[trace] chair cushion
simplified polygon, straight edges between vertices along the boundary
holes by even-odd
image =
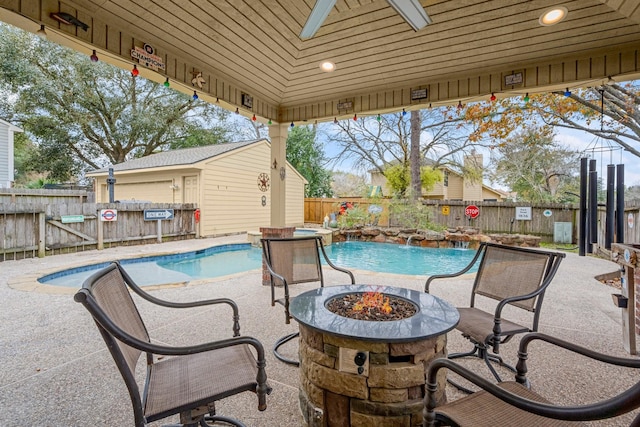
[[[481,343],[485,343],[493,336],[494,318],[494,313],[488,313],[473,307],[466,307],[462,308],[457,308],[460,315],[460,321],[455,328],[476,342]],[[501,335],[510,335],[519,333],[530,332],[528,328],[513,322],[507,320],[503,318],[501,321]]]
[[[178,356],[166,359],[153,364],[148,377],[148,388],[144,412],[148,423],[193,407],[210,403],[238,392],[248,390],[255,391],[257,386],[256,378],[257,372],[256,361],[248,345],[237,345],[211,351],[183,356]]]
[[[539,416],[522,410],[508,404],[485,391],[479,391],[470,395],[436,408],[436,413],[445,416],[462,427],[468,426],[477,427],[523,427],[527,426],[544,427],[556,427],[561,426],[576,427],[584,424],[553,419]],[[501,382],[499,386],[511,392],[527,399],[540,402],[549,403],[546,399],[516,382]]]

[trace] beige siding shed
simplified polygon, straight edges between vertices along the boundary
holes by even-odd
[[[270,177],[270,144],[266,139],[255,140],[168,151],[136,159],[113,166],[116,182],[114,192],[116,201],[136,200],[157,203],[196,203],[200,209],[200,236],[216,236],[244,232],[270,226],[271,186],[259,185],[258,178],[261,173]],[[286,184],[287,196],[286,226],[301,226],[304,222],[304,187],[307,182],[291,165],[287,164]],[[97,202],[108,202],[108,190],[106,182],[108,167],[87,174],[95,179]]]

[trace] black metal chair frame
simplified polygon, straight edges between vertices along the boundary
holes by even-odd
[[[462,270],[455,273],[429,276],[425,284],[425,292],[429,293],[432,282],[437,279],[458,277],[466,273],[479,261],[480,263],[475,278],[470,300],[470,307],[474,307],[478,287],[480,283],[482,270],[485,263],[487,249],[494,247],[502,250],[513,251],[517,253],[536,254],[547,258],[545,270],[541,284],[535,291],[524,295],[513,296],[500,300],[495,308],[493,329],[484,342],[479,342],[463,332],[463,336],[471,341],[474,347],[470,352],[452,353],[447,358],[452,359],[471,356],[483,359],[497,382],[502,380],[491,362],[497,363],[515,373],[515,368],[505,362],[499,354],[500,345],[510,341],[515,335],[530,332],[534,332],[538,330],[540,312],[546,289],[551,283],[558,269],[561,262],[565,257],[564,253],[512,246],[508,246],[483,241],[471,262]],[[531,328],[524,327],[520,329],[503,332],[501,324],[503,319],[502,312],[505,307],[521,301],[529,300],[536,297],[534,306],[532,310],[533,316]],[[457,388],[467,393],[472,391],[450,381]]]
[[[590,421],[606,419],[616,417],[640,408],[640,381],[629,388],[604,401],[578,406],[559,406],[543,401],[537,402],[523,397],[506,389],[500,384],[495,384],[453,361],[445,358],[440,358],[431,362],[428,369],[427,378],[427,392],[425,396],[425,405],[423,427],[430,427],[446,425],[460,426],[437,409],[436,393],[438,388],[437,374],[440,369],[445,368],[461,376],[492,395],[496,402],[500,399],[508,404],[527,412],[552,419],[570,421]],[[640,369],[640,359],[621,358],[602,354],[578,345],[542,333],[534,332],[524,335],[519,344],[518,359],[516,369],[515,381],[529,389],[530,384],[526,376],[528,369],[526,364],[528,357],[528,346],[532,341],[541,340],[558,347],[610,365]],[[630,427],[640,427],[640,414],[634,418]],[[481,393],[468,395],[470,408],[474,406],[473,399]],[[496,407],[491,403],[492,408]]]
[[[273,307],[277,303],[282,304],[285,309],[285,323],[289,325],[292,318],[289,311],[290,297],[289,285],[299,283],[315,281],[319,281],[321,287],[324,287],[324,279],[321,262],[319,254],[321,253],[328,266],[338,271],[348,274],[351,280],[351,284],[355,284],[355,276],[348,270],[335,265],[328,257],[324,248],[322,236],[306,236],[304,237],[280,238],[267,238],[261,239],[264,260],[270,276],[271,298],[271,304]],[[275,271],[273,267],[272,258],[271,242],[309,241],[314,240],[317,251],[316,258],[317,277],[312,280],[288,280],[281,274]],[[287,357],[281,354],[278,350],[282,345],[298,337],[300,332],[295,332],[286,335],[278,339],[275,343],[273,349],[274,356],[279,360],[290,365],[299,366],[299,361]],[[284,298],[275,298],[277,282],[281,283],[284,291]]]
[[[189,302],[170,302],[155,297],[142,290],[127,273],[117,261],[113,263],[89,277],[74,297],[75,301],[81,303],[91,314],[126,384],[133,408],[136,427],[144,427],[147,423],[176,414],[180,414],[181,422],[180,426],[208,426],[207,422],[221,421],[235,426],[244,427],[243,423],[237,420],[215,414],[215,401],[245,391],[252,391],[258,396],[258,408],[261,412],[266,409],[266,395],[270,394],[272,389],[267,382],[265,354],[263,346],[257,339],[247,336],[240,336],[239,311],[235,302],[227,298],[222,298]],[[119,271],[126,287],[144,299],[154,304],[170,308],[188,308],[220,304],[226,304],[233,310],[232,322],[233,338],[187,346],[175,347],[151,343],[131,335],[109,317],[95,298],[92,292],[95,282],[105,275],[110,274],[114,269]],[[252,387],[245,387],[241,389],[225,390],[218,395],[212,396],[208,400],[186,407],[177,407],[151,417],[145,416],[143,402],[146,402],[150,386],[150,373],[153,365],[176,359],[172,357],[154,362],[154,355],[171,356],[186,356],[228,348],[235,346],[251,346],[255,352],[256,379]],[[147,370],[144,390],[142,397],[133,373],[128,366],[130,356],[124,353],[118,342],[126,345],[146,354]],[[135,304],[131,298],[132,303],[144,332],[148,335],[146,328]]]

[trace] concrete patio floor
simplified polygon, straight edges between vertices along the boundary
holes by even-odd
[[[247,241],[245,235],[175,242],[156,245],[133,246],[0,263],[0,426],[128,426],[133,424],[132,411],[127,391],[113,361],[87,311],[72,299],[75,289],[49,289],[33,286],[33,278],[55,269],[108,260],[162,253],[189,251],[224,243]],[[298,369],[277,361],[271,353],[272,343],[280,336],[297,330],[297,324],[285,325],[282,306],[270,307],[268,288],[261,286],[261,272],[257,270],[224,278],[197,282],[180,287],[167,287],[150,291],[157,297],[178,302],[225,296],[235,300],[240,308],[242,334],[257,337],[268,352],[267,372],[273,391],[268,398],[268,410],[259,413],[255,396],[249,393],[222,400],[217,406],[220,414],[239,418],[249,426],[299,426],[298,389]],[[613,355],[628,356],[622,345],[621,314],[609,295],[618,291],[595,280],[593,276],[617,270],[617,265],[607,260],[568,254],[547,293],[541,317],[540,331]],[[530,349],[529,363],[530,377],[534,389],[555,403],[572,404],[592,402],[611,396],[638,381],[638,374],[629,369],[610,367],[564,352],[559,352],[545,344],[534,344]],[[176,345],[207,341],[231,336],[231,315],[223,307],[185,310],[160,309],[141,302],[140,308],[151,336],[162,342]],[[388,285],[422,290],[426,277],[383,274],[354,270],[357,283]],[[432,293],[456,305],[467,305],[472,280],[465,278],[435,284]],[[469,344],[454,330],[448,334],[448,352],[468,350]],[[508,362],[516,363],[517,339],[501,347],[501,353]],[[610,420],[591,423],[595,426],[628,426],[633,414]],[[339,284],[345,277],[327,270],[326,283]],[[464,363],[490,375],[480,360],[473,360]],[[448,390],[449,400],[459,397],[459,392]],[[299,285],[299,291],[311,289],[317,284]],[[289,347],[292,357],[297,350],[294,343]],[[144,367],[140,365],[137,373],[144,374]]]

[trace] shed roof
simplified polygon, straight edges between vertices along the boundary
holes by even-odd
[[[99,175],[107,172],[110,167],[117,171],[125,171],[184,165],[193,165],[200,162],[240,148],[255,144],[262,141],[267,141],[264,139],[226,143],[160,152],[147,156],[130,160],[122,163],[92,171],[87,175]]]

